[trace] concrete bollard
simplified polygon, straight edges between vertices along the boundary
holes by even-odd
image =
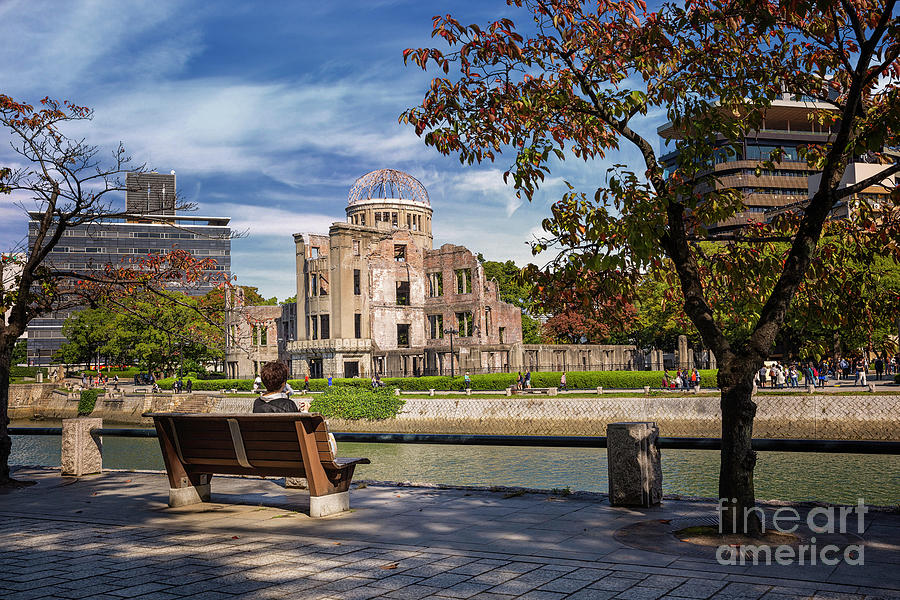
[[[465,391],[465,395],[467,396],[471,396],[471,392],[472,392],[471,388],[466,388]]]
[[[507,387],[506,389],[505,387],[505,395],[508,396],[512,396],[512,389],[511,387]]]
[[[43,371],[39,370],[38,370],[36,374],[36,382],[39,383],[43,383],[44,378]]]
[[[699,385],[695,385],[693,388],[694,393],[700,394],[701,387]]]
[[[869,392],[874,393],[876,392],[876,387],[874,383],[869,383],[867,384],[868,390]]]
[[[643,386],[643,388],[645,395],[649,395],[650,393],[650,386]]]
[[[401,394],[401,390],[399,388],[395,388],[394,391],[396,396],[400,396]]]
[[[548,396],[557,396],[558,394],[558,388],[556,387],[552,387],[548,389]]]
[[[429,389],[429,396],[433,396],[432,397],[435,395],[435,390],[436,389],[433,388]]]
[[[660,455],[657,443],[659,430],[655,422],[624,422],[607,424],[607,444],[610,505],[616,506],[631,506],[650,507],[660,503],[662,496],[662,477]]]
[[[62,426],[61,455],[61,475],[80,476],[87,474],[102,472],[102,440],[98,433],[91,434],[91,430],[102,428],[102,418],[75,418],[71,419],[63,419]]]
[[[807,393],[812,394],[816,393],[815,392],[815,386],[813,385],[808,385],[807,388]]]
[[[602,395],[603,393],[603,388],[602,386],[598,386],[597,389],[597,393],[598,395]]]

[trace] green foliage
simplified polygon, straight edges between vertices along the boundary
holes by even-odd
[[[392,389],[382,388],[376,390],[352,386],[338,386],[330,389],[312,400],[310,411],[322,413],[325,417],[355,420],[363,419],[370,420],[377,420],[394,418],[405,403],[403,399],[395,394]]]
[[[106,390],[101,389],[89,389],[87,390],[81,390],[80,399],[78,407],[78,415],[88,415],[93,412],[97,397]]]
[[[27,364],[27,338],[22,340],[17,340],[14,347],[10,363],[12,365]]]
[[[72,364],[92,361],[101,356],[116,364],[129,363],[138,365],[136,372],[163,370],[173,372],[181,361],[189,369],[196,369],[203,361],[221,358],[221,332],[213,323],[214,309],[195,298],[179,293],[169,293],[171,302],[163,301],[157,295],[134,296],[122,301],[116,307],[104,306],[80,311],[65,322],[63,332],[68,340],[54,358],[59,361]]]
[[[661,386],[663,372],[655,371],[567,371],[567,384],[570,389],[593,389],[600,387],[611,389],[639,389],[647,385],[656,388]],[[399,389],[406,391],[451,390],[463,390],[465,383],[463,374],[452,378],[448,376],[434,376],[399,378],[384,378],[385,390]],[[482,391],[501,391],[516,383],[517,373],[471,374],[471,389]],[[212,390],[235,389],[243,391],[252,391],[252,379],[219,379],[215,380],[194,380],[193,390]],[[532,387],[559,387],[562,372],[532,372]],[[333,378],[333,387],[371,390],[370,380],[361,378]],[[700,370],[703,388],[716,388],[717,370]],[[329,390],[326,379],[310,379],[310,391],[320,392]],[[175,378],[158,380],[161,389],[172,389]],[[298,391],[304,388],[303,380],[288,380],[291,387]]]
[[[539,344],[545,342],[540,321],[533,317],[523,312],[522,315],[522,323],[523,343],[528,344]]]
[[[30,377],[35,378],[38,372],[43,372],[46,377],[47,373],[47,369],[45,368],[32,366],[30,367],[26,367],[14,365],[10,367],[10,376],[16,378]]]

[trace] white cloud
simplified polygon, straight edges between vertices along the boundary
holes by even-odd
[[[218,203],[216,207],[216,213],[225,216],[230,216],[232,220],[230,225],[233,231],[247,231],[251,240],[263,236],[283,236],[292,245],[291,236],[295,233],[316,232],[327,233],[330,225],[338,219],[333,215],[299,212],[262,206],[230,203]],[[284,251],[291,254],[292,250],[289,245]]]

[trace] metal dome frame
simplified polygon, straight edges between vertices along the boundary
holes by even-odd
[[[348,206],[374,199],[398,199],[415,201],[430,206],[430,202],[427,191],[423,184],[409,174],[393,169],[380,169],[368,173],[357,179],[351,188],[348,199]]]

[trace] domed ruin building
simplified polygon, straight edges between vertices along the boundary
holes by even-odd
[[[360,177],[351,188],[346,209],[346,222],[333,222],[328,234],[295,233],[297,304],[237,308],[241,298],[236,299],[229,314],[230,340],[225,356],[228,377],[251,377],[265,361],[280,360],[289,363],[292,377],[349,377],[437,375],[534,370],[573,370],[632,368],[638,359],[633,346],[565,345],[522,345],[521,309],[500,300],[496,281],[487,280],[477,257],[465,247],[449,244],[433,249],[432,224],[433,211],[426,188],[409,174],[385,168]]]

